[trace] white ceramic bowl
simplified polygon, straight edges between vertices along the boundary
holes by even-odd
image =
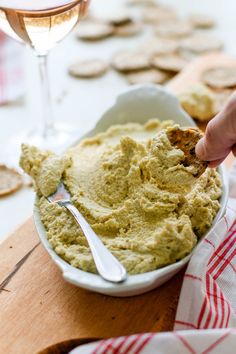
[[[154,117],[163,120],[171,119],[182,126],[195,126],[194,122],[181,108],[176,98],[163,87],[154,85],[134,86],[118,96],[113,106],[106,111],[98,122],[95,128],[85,136],[92,136],[107,129],[111,125],[129,122],[139,122],[143,123],[149,119]],[[123,283],[117,284],[110,283],[104,280],[98,275],[86,272],[71,266],[55,253],[47,239],[46,232],[43,225],[36,205],[35,204],[34,216],[36,227],[40,238],[43,245],[54,261],[62,271],[64,279],[77,286],[107,295],[122,297],[136,295],[149,291],[161,285],[168,280],[174,275],[189,261],[191,254],[178,262],[160,269],[142,274],[132,275]],[[228,184],[226,174],[221,166],[219,169],[223,184],[223,194],[221,200],[221,208],[216,217],[213,225],[223,216],[226,206],[228,194]],[[80,140],[85,137],[84,135]]]

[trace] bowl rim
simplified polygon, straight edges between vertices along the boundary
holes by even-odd
[[[116,293],[123,293],[141,288],[148,288],[159,278],[167,277],[170,274],[174,274],[186,265],[203,240],[213,229],[215,225],[225,214],[229,190],[227,173],[225,167],[221,165],[218,169],[221,177],[222,185],[222,195],[220,199],[221,206],[217,214],[211,227],[193,249],[189,255],[174,263],[152,271],[134,275],[129,275],[125,282],[117,284],[107,282],[97,274],[90,273],[74,267],[61,258],[53,249],[47,238],[46,231],[40,217],[39,209],[37,205],[39,199],[37,195],[35,199],[33,215],[36,228],[40,239],[44,247],[55,263],[61,270],[65,279],[70,282],[80,287],[105,294],[110,295],[116,295]],[[79,139],[72,146],[76,145],[78,142],[96,131],[96,129],[104,115],[113,109],[122,97],[128,95],[136,90],[151,89],[158,87],[158,90],[172,96],[172,99],[177,101],[176,97],[166,89],[157,85],[136,85],[128,89],[125,89],[118,97],[111,107],[103,114],[94,129],[90,130],[89,132]],[[191,126],[196,126],[195,122],[184,112],[185,120],[193,125]],[[182,109],[178,103],[178,109],[183,113]]]

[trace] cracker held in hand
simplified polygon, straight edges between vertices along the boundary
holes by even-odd
[[[215,88],[228,88],[236,86],[236,66],[229,67],[223,66],[221,67],[217,67],[210,69],[209,69],[203,73],[202,78],[205,84]]]
[[[184,166],[194,166],[196,170],[195,177],[200,177],[205,171],[208,165],[208,162],[198,159],[195,153],[195,147],[198,141],[203,137],[203,133],[197,128],[188,128],[182,129],[178,127],[171,127],[167,129],[167,134],[168,138],[172,145],[176,147],[184,152],[185,157],[183,162]]]
[[[87,60],[81,61],[76,62],[69,67],[69,74],[75,77],[82,78],[91,78],[98,77],[104,75],[107,71],[109,66],[106,62],[100,59],[91,59]]]
[[[3,196],[8,195],[13,193],[22,187],[23,183],[23,178],[21,174],[20,174],[15,170],[4,165],[0,165],[0,197]]]

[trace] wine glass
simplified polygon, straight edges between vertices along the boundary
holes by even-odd
[[[41,85],[42,107],[42,120],[41,127],[30,132],[23,138],[21,136],[21,142],[26,142],[44,149],[50,149],[54,151],[59,151],[69,143],[70,137],[70,133],[69,129],[61,128],[56,124],[53,119],[47,67],[47,60],[49,51],[69,33],[76,25],[81,17],[85,15],[89,6],[90,0],[0,0],[0,29],[7,34],[18,41],[25,43],[32,48],[38,60]]]

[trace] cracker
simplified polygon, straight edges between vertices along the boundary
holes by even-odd
[[[91,78],[98,77],[104,75],[107,71],[109,66],[106,62],[100,59],[87,59],[89,60],[78,61],[73,64],[69,67],[69,74],[75,77],[82,78]]]
[[[159,39],[153,38],[148,40],[147,40],[142,44],[140,45],[138,50],[142,52],[146,53],[151,56],[158,55],[173,53],[177,51],[179,47],[179,42],[175,40],[171,39],[161,38]]]
[[[172,38],[182,38],[191,35],[193,29],[190,23],[177,21],[173,21],[175,22],[163,23],[158,25],[155,29],[155,34],[161,37]]]
[[[203,74],[202,77],[203,82],[208,85],[215,88],[226,88],[235,87],[236,85],[236,66],[231,66],[229,67],[224,66],[220,67],[217,67],[206,70]]]
[[[176,11],[173,9],[165,7],[158,7],[154,6],[152,7],[148,7],[143,13],[143,21],[146,23],[152,24],[156,25],[162,23],[168,23],[169,21],[173,21],[172,22],[178,18]]]
[[[196,15],[191,15],[189,18],[189,20],[193,27],[198,29],[207,29],[215,27],[216,24],[214,19],[211,17],[206,15],[194,14]]]
[[[178,127],[171,127],[167,129],[167,134],[168,138],[172,145],[180,149],[184,152],[184,158],[183,162],[182,162],[184,166],[194,166],[196,171],[194,174],[195,177],[200,177],[205,171],[208,165],[208,162],[200,160],[196,155],[195,151],[195,147],[198,141],[203,137],[203,133],[197,128],[189,128],[181,129]]]
[[[168,74],[162,71],[154,69],[147,69],[149,70],[144,70],[133,73],[127,74],[126,77],[129,83],[132,84],[143,84],[148,83],[161,84],[167,81],[170,77]]]
[[[150,66],[150,62],[149,57],[147,54],[134,51],[122,51],[120,52],[119,52],[113,57],[112,62],[113,67],[117,70],[121,72],[126,72],[138,70],[148,69]]]
[[[188,63],[188,61],[184,58],[177,54],[167,54],[169,55],[155,56],[153,57],[151,61],[151,64],[156,68],[168,71],[174,72],[176,73],[181,71]]]
[[[194,53],[199,54],[222,49],[223,45],[223,42],[219,39],[215,37],[212,37],[204,35],[195,35],[193,36],[185,39],[181,41],[180,48],[184,50],[190,51]]]
[[[136,22],[132,22],[121,26],[116,26],[114,34],[117,36],[123,37],[127,37],[134,36],[140,34],[143,28],[143,25],[140,23]]]
[[[127,0],[127,4],[130,5],[148,6],[155,6],[156,2],[155,0]]]
[[[15,192],[22,187],[23,183],[23,179],[22,175],[15,170],[4,165],[0,165],[0,196],[3,196],[11,194]]]
[[[192,118],[196,119],[201,122],[206,122],[213,118],[215,114],[215,98],[213,92],[208,87],[201,83],[197,83],[185,89],[187,90],[183,92],[179,95],[179,100],[182,107]]]
[[[110,36],[114,33],[114,27],[108,23],[87,21],[82,23],[81,23],[78,29],[77,36],[77,38],[82,40],[93,41],[100,40],[106,38]]]
[[[111,13],[107,15],[102,16],[102,15],[99,16],[101,20],[103,20],[115,26],[123,25],[128,23],[132,22],[132,18],[128,12],[124,10],[119,10],[121,11],[114,11]]]

